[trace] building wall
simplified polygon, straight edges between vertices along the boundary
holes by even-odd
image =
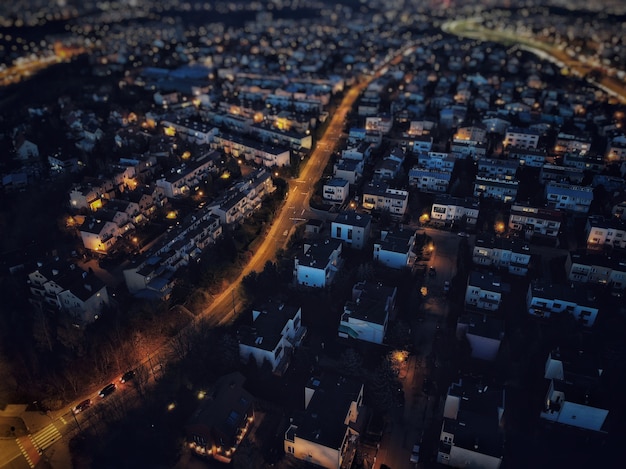
[[[306,266],[299,264],[297,267],[297,282],[302,285],[314,287],[322,288],[326,286],[326,281],[325,270],[321,268]]]
[[[399,253],[385,250],[381,249],[379,244],[374,244],[374,253],[373,258],[377,261],[386,266],[391,268],[400,269],[408,266],[408,257],[406,253]]]
[[[299,438],[296,434],[293,443],[285,440],[284,445],[286,454],[291,454],[296,458],[329,469],[339,469],[341,459],[339,450],[326,447],[311,441]]]
[[[499,340],[467,333],[466,336],[472,349],[471,357],[489,361],[494,361],[496,358],[499,351],[501,341]]]
[[[358,333],[358,339],[377,344],[382,344],[385,336],[386,325],[376,324],[359,319],[356,319],[351,317],[348,322],[341,321],[341,324],[351,328]]]
[[[502,461],[500,458],[487,455],[456,446],[451,446],[450,458],[447,464],[453,467],[464,468],[475,468],[473,467],[484,469],[499,469]]]

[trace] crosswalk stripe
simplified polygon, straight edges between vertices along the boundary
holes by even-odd
[[[33,435],[31,435],[31,439],[38,450],[42,451],[49,447],[53,442],[62,437],[61,433],[59,431],[53,423],[51,423],[46,427],[39,432]]]
[[[64,419],[65,418],[61,416],[60,418],[61,422],[65,425],[67,425],[67,421]]]
[[[31,469],[35,467],[35,466],[27,452],[23,446],[19,438],[16,441],[20,450],[25,458]]]

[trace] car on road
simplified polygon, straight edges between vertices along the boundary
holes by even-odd
[[[111,383],[106,386],[100,391],[99,396],[102,398],[104,398],[111,394],[116,390],[116,385],[113,383]]]
[[[120,379],[121,384],[122,383],[125,383],[131,380],[135,377],[135,373],[136,374],[134,370],[130,370],[126,372],[125,372]]]
[[[444,283],[443,289],[445,293],[449,292],[450,288],[450,281],[446,280]]]
[[[429,276],[433,277],[436,276],[436,271],[435,267],[431,266],[429,268]]]
[[[420,446],[419,444],[415,444],[413,447],[410,458],[410,462],[413,463],[418,463],[419,461]]]
[[[469,234],[465,232],[461,231],[462,232],[458,232],[458,236],[461,237],[465,238],[469,238]]]
[[[90,399],[85,399],[85,400],[76,405],[72,410],[73,414],[78,414],[84,411],[90,407],[92,403]]]

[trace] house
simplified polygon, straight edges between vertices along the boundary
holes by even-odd
[[[254,419],[254,397],[243,387],[245,383],[245,378],[240,372],[236,372],[223,376],[217,380],[211,393],[207,396],[203,396],[202,402],[185,426],[186,437],[189,448],[198,456],[211,458],[223,463],[230,463],[239,446],[252,426]]]
[[[38,146],[34,143],[22,137],[18,137],[15,142],[15,149],[16,155],[19,160],[23,161],[31,159],[35,159],[39,157],[39,151]]]
[[[371,216],[365,213],[361,214],[351,211],[341,211],[331,225],[331,238],[340,240],[355,249],[363,249],[369,240],[371,231]]]
[[[515,201],[519,185],[519,181],[515,179],[503,177],[485,177],[476,175],[473,193],[474,197],[484,197],[499,200],[505,203],[510,203]]]
[[[239,352],[241,360],[245,362],[254,359],[258,367],[263,366],[265,362],[269,363],[273,373],[282,376],[289,365],[294,349],[298,347],[306,334],[307,328],[302,325],[301,318],[301,308],[280,303],[269,303],[259,308],[252,308],[252,325],[248,328],[241,328],[239,335]]]
[[[590,355],[581,350],[571,351],[556,349],[549,354],[545,367],[544,378],[549,381],[548,389],[540,415],[542,419],[552,422],[594,432],[606,432],[605,425],[609,412],[605,395],[603,391],[602,368]]]
[[[284,435],[284,452],[292,457],[329,469],[347,469],[352,465],[359,436],[364,423],[363,396],[364,385],[360,382],[347,378],[327,375],[320,378],[312,377],[306,385],[304,395],[304,412],[294,415]]]
[[[115,197],[115,190],[112,180],[107,180],[99,179],[97,180],[89,180],[82,184],[73,186],[69,194],[69,199],[70,207],[74,210],[84,209],[96,211],[103,206],[103,199],[107,198],[110,199]]]
[[[584,249],[569,252],[565,264],[566,273],[569,281],[599,285],[605,285],[610,287],[614,295],[618,295],[622,293],[626,290],[626,257],[622,254],[615,252],[610,254],[598,253],[589,253]]]
[[[417,232],[409,229],[402,229],[402,227],[398,230],[382,230],[379,240],[374,243],[373,259],[379,262],[384,266],[396,269],[400,269],[413,266],[416,258],[415,249],[416,238]]]
[[[499,469],[504,455],[504,448],[503,417],[505,410],[505,391],[500,387],[493,385],[485,385],[467,378],[463,378],[449,387],[444,406],[443,420],[437,457],[438,463],[457,468],[478,467],[486,469]]]
[[[408,177],[409,179],[409,186],[415,188],[421,192],[434,193],[446,193],[448,190],[451,178],[451,172],[432,169],[423,169],[417,166],[410,169]]]
[[[567,153],[576,153],[582,155],[586,155],[589,151],[591,147],[591,139],[588,137],[583,137],[562,132],[560,132],[557,136],[553,152],[558,155],[563,155]]]
[[[509,147],[519,147],[527,149],[537,149],[540,133],[532,129],[525,129],[517,127],[509,127],[506,131],[503,143],[505,149]]]
[[[404,151],[399,147],[394,147],[374,168],[374,178],[378,180],[390,180],[396,178],[400,173],[405,157]]]
[[[471,141],[457,140],[453,140],[450,145],[450,149],[451,153],[464,157],[468,157],[475,160],[486,156],[487,146],[485,143]]]
[[[485,142],[487,135],[487,126],[481,123],[469,126],[463,126],[459,127],[453,137],[454,140],[467,141],[471,141],[483,143]]]
[[[518,161],[512,160],[504,160],[489,158],[479,158],[477,161],[477,174],[482,177],[489,178],[510,180],[515,178],[519,165]]]
[[[295,257],[294,262],[294,276],[297,284],[310,287],[323,288],[331,284],[337,271],[341,268],[342,264],[341,254],[342,252],[342,242],[337,240],[327,240],[323,243],[319,244],[304,244],[303,253]]]
[[[520,166],[523,166],[539,168],[543,166],[546,162],[547,156],[547,152],[543,149],[532,149],[517,147],[508,147],[507,152],[510,159],[519,161]]]
[[[606,248],[615,248],[626,249],[626,220],[615,218],[606,219],[602,216],[594,215],[588,217],[585,229],[587,240],[587,248],[593,250],[602,250]]]
[[[115,244],[122,233],[115,222],[101,219],[90,216],[85,218],[84,223],[80,226],[79,230],[82,241],[85,248],[95,252],[104,253],[108,252]]]
[[[186,118],[188,119],[176,119],[172,121],[165,120],[161,122],[165,135],[172,136],[178,135],[178,136],[187,141],[200,145],[207,145],[211,143],[218,132],[218,129],[203,122],[196,121]]]
[[[391,130],[393,124],[393,120],[390,116],[386,115],[380,115],[378,116],[374,116],[366,117],[365,122],[365,127],[367,131],[373,132],[377,132],[383,134],[388,134]]]
[[[333,178],[324,183],[323,188],[323,198],[328,201],[334,202],[340,204],[342,204],[346,202],[349,196],[349,182],[346,180],[337,178]]]
[[[369,160],[374,146],[373,144],[363,141],[362,141],[355,146],[349,147],[346,149],[342,150],[342,160],[355,160],[365,162]]]
[[[28,281],[30,294],[29,302],[53,314],[59,311],[63,311],[80,324],[92,322],[98,318],[104,306],[109,304],[109,298],[106,285],[91,272],[83,271],[74,264],[65,265],[58,262],[51,263],[38,263],[36,269],[28,274]]]
[[[344,158],[335,163],[333,170],[333,175],[337,178],[347,180],[352,185],[354,185],[363,177],[364,165],[363,161],[352,159],[348,159]]]
[[[545,184],[552,181],[557,182],[566,182],[570,184],[579,184],[583,181],[584,173],[581,169],[546,163],[541,168],[539,176],[539,179],[542,184]]]
[[[199,158],[189,163],[184,163],[177,169],[172,169],[171,173],[158,179],[156,184],[164,190],[165,195],[169,198],[181,197],[189,194],[191,190],[195,187],[211,173],[215,171],[213,159],[206,157],[204,158]]]
[[[399,189],[391,189],[388,184],[381,182],[379,183],[370,183],[363,188],[363,197],[362,206],[365,210],[372,211],[381,211],[388,212],[395,217],[402,217],[406,212],[408,205],[408,199],[409,195],[407,191]]]
[[[595,173],[601,172],[605,167],[605,161],[603,155],[598,155],[586,153],[585,154],[577,153],[566,153],[563,157],[563,165],[567,167],[574,168],[584,171]]]
[[[479,199],[470,197],[464,198],[455,197],[448,195],[437,195],[432,206],[430,218],[435,222],[438,222],[447,226],[459,225],[464,225],[469,228],[474,227],[477,221],[479,213]]]
[[[475,308],[482,311],[496,311],[501,307],[503,296],[510,292],[510,285],[502,282],[500,277],[491,272],[487,273],[483,273],[475,271],[471,271],[468,279],[465,297],[465,301],[466,307]]]
[[[487,233],[481,233],[476,235],[473,251],[473,263],[479,266],[505,269],[511,274],[521,276],[527,275],[531,257],[529,244],[521,240],[513,238],[504,238],[496,237]]]
[[[424,152],[428,152],[432,150],[433,144],[433,137],[429,135],[415,135],[410,138],[410,147],[413,153],[416,154]]]
[[[291,152],[289,148],[277,146],[273,145],[234,134],[219,133],[215,138],[215,147],[221,149],[226,155],[230,155],[235,158],[243,158],[247,161],[270,168],[275,167],[281,167],[290,165]]]
[[[554,244],[558,244],[558,236],[561,229],[561,225],[564,220],[564,213],[559,210],[550,209],[542,207],[537,207],[518,203],[511,206],[508,225],[508,229],[521,233],[526,241],[547,240]]]
[[[352,299],[345,304],[338,328],[338,335],[343,338],[350,338],[378,344],[382,344],[386,335],[389,318],[395,306],[397,287],[384,286],[381,282],[362,281],[354,285],[352,292]]]
[[[580,186],[551,182],[546,185],[545,192],[545,196],[549,208],[560,209],[583,214],[588,213],[590,205],[593,200],[593,188],[585,186]]]
[[[529,285],[526,300],[526,304],[530,315],[537,317],[547,319],[562,313],[567,313],[573,317],[577,322],[587,327],[593,326],[599,311],[595,297],[585,288],[580,285],[553,285],[535,281]]]
[[[504,337],[505,327],[504,319],[483,313],[467,312],[459,317],[456,328],[456,336],[458,340],[466,338],[471,348],[471,357],[476,359],[488,361],[495,361],[499,351],[501,343]]]

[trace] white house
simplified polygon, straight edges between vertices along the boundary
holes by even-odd
[[[476,235],[473,251],[472,259],[474,264],[485,267],[492,267],[506,269],[509,273],[514,275],[525,276],[528,272],[531,257],[529,244],[521,240],[513,238],[504,238],[496,237],[487,233],[481,233]]]
[[[540,417],[549,421],[585,430],[600,432],[606,432],[605,423],[609,413],[602,391],[602,368],[596,364],[592,357],[579,350],[571,351],[557,349],[549,354],[545,367],[544,377],[550,382]]]
[[[476,176],[474,184],[474,190],[473,195],[476,197],[484,197],[499,200],[505,203],[510,203],[515,201],[519,185],[519,181],[513,178],[501,177],[488,177]]]
[[[397,288],[386,286],[379,282],[363,281],[354,285],[352,292],[352,300],[346,302],[340,321],[338,329],[338,336],[345,338],[351,338],[379,344],[383,343],[386,334],[389,317],[395,305]]]
[[[624,220],[615,218],[607,219],[601,216],[596,215],[588,217],[586,225],[587,248],[601,250],[606,247],[615,248],[626,249],[626,221]]]
[[[408,206],[408,191],[390,188],[388,184],[382,182],[377,184],[371,183],[367,185],[363,188],[363,197],[362,206],[365,210],[372,211],[384,211],[389,212],[392,216],[401,217],[405,214]]]
[[[413,266],[417,255],[414,251],[417,232],[409,229],[401,229],[392,231],[390,230],[382,230],[380,239],[374,243],[373,259],[379,262],[384,266],[396,269],[400,269]]]
[[[610,255],[602,253],[588,253],[584,248],[583,250],[573,251],[568,254],[565,264],[566,272],[570,281],[575,282],[586,283],[609,286],[612,290],[613,294],[622,294],[626,288],[626,257],[615,252]]]
[[[453,197],[448,195],[437,195],[431,209],[431,220],[440,222],[446,225],[452,225],[460,223],[464,220],[465,224],[469,227],[475,226],[479,215],[479,199],[470,197],[466,198]]]
[[[510,285],[502,282],[500,277],[490,272],[484,273],[473,271],[469,274],[465,297],[465,305],[484,311],[497,311],[501,305],[502,301],[502,295],[510,292]]]
[[[351,466],[355,451],[364,414],[362,407],[364,384],[351,379],[327,375],[322,378],[311,378],[305,388],[304,411],[292,418],[284,436],[284,450],[287,455],[328,469],[339,469]]]
[[[340,240],[355,249],[363,249],[369,240],[371,229],[371,215],[363,213],[361,214],[351,211],[341,211],[331,225],[331,238]]]
[[[156,181],[157,186],[163,188],[165,195],[170,198],[185,196],[204,179],[211,173],[215,171],[213,159],[206,157],[184,164],[169,174],[160,178]]]
[[[332,178],[326,182],[323,186],[323,199],[340,204],[342,204],[346,202],[349,196],[349,181],[344,179],[336,178]]]
[[[327,240],[323,243],[319,244],[305,244],[302,254],[296,256],[294,260],[294,274],[297,284],[310,287],[323,288],[331,284],[337,271],[341,268],[342,262],[341,256],[342,250],[342,242],[337,240]]]
[[[443,421],[438,449],[437,462],[451,467],[464,468],[473,467],[487,469],[499,469],[504,455],[504,446],[503,417],[505,410],[505,390],[495,385],[487,385],[465,378],[457,383],[453,383],[450,387],[444,404]]]
[[[510,147],[519,147],[529,149],[536,149],[539,141],[540,133],[532,129],[526,129],[515,127],[509,127],[506,131],[503,145],[505,148]]]
[[[544,149],[531,149],[516,147],[508,147],[508,156],[510,159],[517,160],[521,166],[534,167],[540,168],[546,163],[547,153]]]
[[[593,199],[593,188],[585,186],[576,186],[560,183],[551,182],[546,185],[545,192],[547,203],[550,208],[560,209],[580,213],[587,213]]]
[[[409,179],[409,186],[413,187],[421,192],[440,193],[446,193],[448,190],[451,178],[451,172],[447,171],[442,171],[431,169],[423,169],[417,166],[410,169],[408,177]]]
[[[564,213],[559,210],[550,209],[542,207],[536,207],[518,203],[511,206],[508,224],[509,229],[522,233],[526,241],[531,241],[535,238],[551,239],[556,243],[564,217]]]
[[[254,359],[260,368],[265,362],[270,364],[273,372],[281,376],[286,371],[295,348],[299,346],[306,333],[307,328],[302,325],[301,314],[301,308],[288,305],[271,303],[259,308],[252,308],[252,314],[253,322],[250,328],[241,328],[239,336],[239,351],[241,360],[245,362]]]
[[[347,180],[350,184],[354,185],[362,178],[364,169],[364,165],[363,161],[351,159],[340,159],[334,166],[333,171],[333,175],[337,178]]]
[[[529,314],[536,317],[543,318],[547,318],[566,313],[572,316],[576,321],[585,326],[589,327],[593,326],[598,314],[599,310],[595,299],[585,287],[581,288],[581,285],[562,285],[558,284],[554,285],[541,282],[534,282],[529,285],[526,299],[526,303]]]
[[[82,241],[85,248],[96,252],[105,253],[113,247],[121,234],[120,230],[117,224],[111,221],[103,220],[92,217],[86,217],[85,222],[80,226],[79,230]]]

